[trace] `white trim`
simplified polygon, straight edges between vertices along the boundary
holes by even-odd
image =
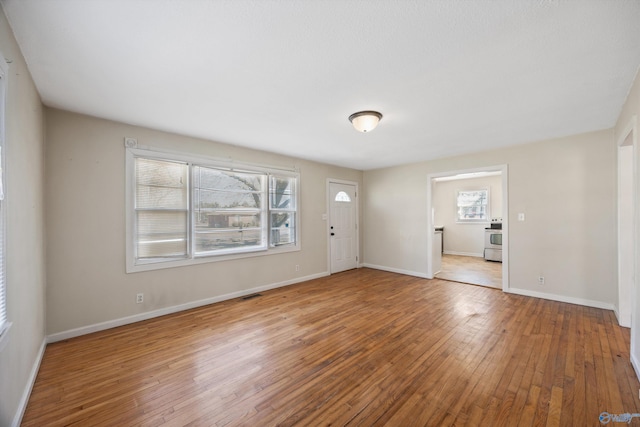
[[[150,319],[207,305],[248,295],[259,292],[286,286],[328,276],[330,272],[322,272],[311,275],[297,278],[281,282],[264,285],[244,290],[195,301],[129,316],[69,330],[49,335],[47,338],[47,342],[51,343],[88,334]]]
[[[475,257],[484,258],[484,254],[482,253],[459,252],[455,251],[444,251],[445,256],[446,255],[453,255],[464,256]]]
[[[47,339],[43,339],[37,355],[29,375],[27,383],[19,402],[18,407],[11,424],[12,427],[16,427],[20,426],[23,417],[26,410],[31,393],[36,380],[40,365],[43,359],[47,343]]]
[[[418,272],[390,267],[372,264],[367,263],[363,263],[362,266],[368,268],[385,271],[402,274],[426,279],[429,279],[424,272]]]
[[[360,254],[360,244],[359,207],[360,203],[359,182],[331,178],[327,178],[326,183],[326,205],[327,219],[325,222],[327,245],[327,271],[331,273],[331,243],[330,232],[331,216],[330,183],[349,185],[355,186],[356,202],[355,200],[356,243],[356,254],[357,259],[356,264],[357,269],[363,258]]]
[[[139,155],[145,156],[144,152],[155,152],[157,156],[168,155],[178,158],[186,162],[199,162],[206,159],[207,164],[222,167],[234,169],[241,169],[248,168],[252,170],[259,170],[265,172],[276,172],[281,173],[286,172],[295,173],[299,173],[299,168],[295,166],[277,166],[237,161],[230,157],[216,157],[203,154],[188,152],[137,144],[137,139],[125,137],[125,148],[141,151]],[[127,140],[133,140],[135,145],[131,146],[127,145]]]
[[[429,174],[427,177],[427,219],[426,223],[427,227],[427,258],[425,263],[427,267],[426,278],[430,279],[434,278],[433,267],[433,232],[435,225],[433,222],[432,210],[433,206],[433,186],[437,178],[455,175],[481,172],[486,171],[500,171],[502,182],[502,227],[503,241],[502,264],[502,290],[506,292],[509,288],[509,214],[508,191],[508,164],[497,165],[453,171],[449,171]]]
[[[629,324],[625,324],[623,319],[621,319],[621,316],[618,309],[618,305],[616,304],[613,305],[613,310],[617,320],[620,326],[630,328],[630,323]],[[630,318],[629,321],[630,322]]]
[[[638,147],[636,134],[637,122],[637,117],[633,116],[616,141],[617,153],[617,194],[618,198],[617,203],[617,234],[618,239],[617,246],[618,256],[617,267],[618,279],[617,283],[618,289],[618,301],[616,301],[616,316],[620,325],[631,328],[634,299],[634,288],[638,283],[631,283],[630,295],[631,301],[631,306],[627,309],[622,310],[622,299],[621,292],[623,272],[623,266],[620,254],[625,253],[628,248],[622,248],[622,233],[627,233],[629,230],[622,230],[622,215],[621,204],[623,199],[622,188],[622,179],[625,178],[621,176],[623,161],[627,160],[626,155],[623,156],[623,147],[628,147],[631,151],[631,204],[632,211],[631,215],[632,239],[632,251],[636,251],[634,242],[637,237],[635,232],[636,226],[636,215],[637,203],[635,200],[637,192],[637,158]],[[631,257],[633,263],[630,267],[632,270],[632,276],[636,276],[637,267],[635,264],[636,255],[634,252]],[[631,136],[631,144],[624,145],[625,141]]]
[[[540,292],[516,288],[510,288],[504,292],[530,297],[540,298],[560,302],[573,304],[590,307],[614,311],[614,305],[610,303],[566,296],[554,294]]]

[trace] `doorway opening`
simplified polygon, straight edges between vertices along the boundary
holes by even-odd
[[[427,208],[430,214],[426,220],[429,228],[428,241],[427,277],[436,278],[502,289],[508,289],[508,216],[507,165],[500,165],[476,169],[452,171],[429,175],[428,180]]]

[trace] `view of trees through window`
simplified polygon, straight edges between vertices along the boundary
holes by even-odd
[[[259,247],[265,245],[265,239],[262,222],[264,184],[265,176],[259,174],[241,173],[196,166],[194,166],[194,190],[195,234],[196,254],[231,248],[255,246]]]

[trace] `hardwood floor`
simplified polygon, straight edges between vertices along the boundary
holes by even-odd
[[[465,426],[596,426],[603,410],[613,414],[640,412],[639,385],[629,360],[629,330],[618,326],[611,311],[507,294],[493,289],[437,280],[428,280],[368,269],[361,269],[265,292],[259,298],[232,300],[48,345],[23,421],[23,426],[182,426],[189,425],[224,426],[343,426]]]
[[[466,256],[444,254],[442,257],[441,271],[435,276],[441,279],[492,287],[502,289],[502,263],[487,261],[483,258]]]

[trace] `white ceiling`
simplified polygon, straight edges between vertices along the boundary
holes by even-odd
[[[454,155],[613,127],[640,64],[640,0],[477,0],[321,0],[1,0],[45,105],[132,124],[359,169],[370,169]],[[363,109],[379,110],[384,116],[375,132],[364,134],[355,131],[347,120],[350,114]]]

